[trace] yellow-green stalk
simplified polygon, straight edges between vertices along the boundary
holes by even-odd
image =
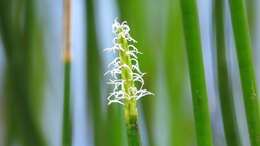
[[[145,74],[140,71],[136,54],[140,53],[137,48],[130,44],[130,42],[136,42],[129,34],[130,29],[126,22],[120,23],[115,20],[115,22],[112,26],[113,31],[116,35],[113,41],[114,47],[105,49],[106,50],[112,50],[115,54],[115,50],[119,52],[119,57],[116,57],[109,66],[113,65],[112,69],[105,73],[105,74],[109,73],[112,77],[112,78],[108,84],[114,85],[114,89],[112,93],[108,96],[109,104],[115,102],[120,103],[124,105],[124,117],[126,125],[128,144],[130,146],[141,146],[141,141],[139,131],[138,123],[138,119],[137,100],[144,96],[153,94],[142,88],[144,83],[142,76]],[[140,84],[138,89],[135,83]]]

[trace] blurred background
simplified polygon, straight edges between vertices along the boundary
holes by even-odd
[[[104,48],[112,47],[112,25],[115,18],[119,18],[120,21],[127,21],[131,29],[130,33],[137,42],[136,46],[143,54],[138,56],[141,70],[147,73],[144,77],[145,87],[156,95],[142,98],[138,102],[140,131],[142,140],[144,146],[196,146],[196,139],[186,53],[183,35],[182,21],[179,0],[71,0],[71,48],[72,52],[71,73],[71,86],[72,140],[74,146],[119,146],[126,145],[126,136],[123,118],[123,106],[119,104],[108,105],[107,96],[111,89],[106,83],[109,79],[102,74],[108,69],[107,65],[116,56],[112,53],[104,52]],[[0,0],[0,119],[0,146],[12,145],[17,146],[33,146],[38,145],[59,146],[62,142],[62,127],[64,80],[64,66],[62,58],[62,18],[63,0]],[[226,146],[218,89],[216,51],[215,8],[224,12],[224,31],[228,72],[230,78],[238,126],[238,131],[243,146],[250,146],[240,82],[239,71],[237,61],[228,2],[224,0],[224,7],[215,7],[214,0],[197,0],[197,4],[202,44],[211,122],[211,126],[213,134],[213,141],[215,146]],[[247,12],[255,70],[258,85],[260,85],[260,61],[259,50],[260,44],[258,40],[260,33],[260,1],[254,0],[245,0]]]

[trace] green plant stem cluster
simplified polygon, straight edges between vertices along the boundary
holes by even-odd
[[[44,53],[42,42],[42,27],[38,24],[39,20],[37,16],[36,6],[33,0],[14,1],[6,0],[0,0],[0,26],[1,44],[2,44],[6,62],[5,73],[4,81],[3,102],[3,115],[5,134],[1,140],[4,140],[4,146],[20,145],[29,146],[46,146],[46,141],[41,127],[39,123],[41,111],[40,110],[43,97],[44,77],[45,76],[41,73],[45,71],[44,60]]]

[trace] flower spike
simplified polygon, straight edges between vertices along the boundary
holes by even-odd
[[[133,39],[129,33],[131,28],[128,26],[126,20],[120,24],[116,18],[112,27],[112,31],[115,35],[112,41],[114,46],[113,47],[104,49],[104,51],[113,51],[113,53],[119,52],[119,57],[117,57],[108,65],[109,69],[111,67],[112,69],[107,71],[104,75],[109,75],[113,78],[107,83],[114,86],[113,92],[109,94],[108,98],[108,104],[114,103],[118,103],[123,104],[126,97],[128,100],[134,98],[137,100],[144,96],[154,94],[144,89],[143,90],[144,81],[142,77],[145,73],[141,72],[137,58],[137,54],[143,54],[132,44],[127,43],[136,43],[137,41]],[[139,88],[135,87],[135,82],[140,82],[141,86]],[[122,79],[118,79],[120,75]]]

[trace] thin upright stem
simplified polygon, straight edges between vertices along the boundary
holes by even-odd
[[[125,52],[129,51],[128,48],[128,44],[126,39],[122,37],[120,37],[118,41],[119,45],[124,49],[119,51],[120,61],[121,65],[127,64],[126,65],[129,67],[122,67],[122,72],[121,77],[124,82],[124,92],[125,96],[124,105],[124,114],[126,125],[127,134],[128,140],[128,146],[141,146],[141,141],[139,133],[138,120],[138,114],[136,102],[136,98],[129,98],[135,95],[133,90],[135,86],[134,84],[133,75],[130,73],[133,72],[131,68],[132,66],[130,55],[129,55]]]
[[[143,18],[147,18],[152,15],[154,15],[149,12],[148,7],[149,7],[144,0],[117,0],[119,8],[120,20],[126,20],[134,29],[133,36],[138,40],[143,40],[135,46],[138,47],[141,52],[145,52],[146,55],[144,55],[140,58],[142,62],[140,66],[144,71],[148,72],[149,76],[151,76],[154,78],[144,78],[145,83],[144,87],[150,90],[155,90],[157,69],[155,57],[157,57],[155,52],[158,51],[157,49],[160,45],[162,43],[160,33],[160,29],[152,26],[159,26],[156,24],[151,25]],[[154,115],[153,113],[155,102],[154,98],[151,96],[147,96],[147,98],[143,98],[140,102],[140,107],[143,112],[144,124],[145,128],[147,131],[147,139],[149,146],[153,146],[155,145],[153,129],[154,123],[153,124]],[[156,7],[155,14],[162,7]],[[161,17],[156,15],[153,19],[159,19],[156,17]],[[150,4],[155,3],[151,1]],[[160,24],[159,20],[158,24]]]
[[[219,96],[220,98],[221,108],[223,120],[224,128],[226,140],[228,146],[239,146],[241,145],[238,131],[238,127],[235,112],[232,90],[230,82],[230,79],[228,75],[228,71],[226,57],[225,35],[224,34],[224,20],[223,9],[224,5],[223,0],[215,0],[215,8],[214,6],[215,12],[215,26],[217,54],[217,60],[218,80]]]
[[[71,113],[70,96],[70,62],[65,62],[65,71],[64,78],[65,82],[64,89],[64,99],[63,116],[63,138],[62,143],[63,141],[63,146],[71,146],[72,144],[72,130]]]
[[[244,0],[229,0],[229,4],[231,13],[232,23],[235,41],[238,61],[240,73],[241,83],[243,94],[246,114],[249,133],[250,137],[251,145],[254,146],[260,146],[260,116],[258,99],[256,83],[253,61],[252,56],[252,51],[250,43],[250,39],[247,18],[246,16]]]
[[[102,64],[99,50],[98,41],[97,31],[96,27],[95,0],[87,0],[86,3],[86,19],[87,31],[86,35],[87,45],[86,58],[87,72],[87,107],[91,114],[90,114],[93,121],[94,144],[97,146],[103,146],[107,144],[107,138],[105,135],[106,129],[102,112],[101,91],[100,87],[101,87],[100,83],[101,77],[101,68]]]
[[[64,72],[64,94],[63,121],[63,125],[62,142],[63,146],[71,146],[72,144],[72,127],[71,110],[70,99],[71,101],[70,92],[70,74],[71,68],[70,70],[71,62],[71,57],[70,42],[71,40],[70,31],[71,15],[70,17],[71,9],[71,4],[70,0],[64,0],[63,17],[63,37],[64,57],[64,63],[65,67]]]
[[[212,136],[211,132],[210,119],[208,107],[208,102],[206,89],[206,85],[204,71],[203,63],[202,50],[200,39],[200,33],[197,13],[196,0],[181,0],[181,6],[183,19],[184,33],[188,58],[189,70],[191,86],[192,94],[193,106],[197,139],[198,146],[212,146]]]

